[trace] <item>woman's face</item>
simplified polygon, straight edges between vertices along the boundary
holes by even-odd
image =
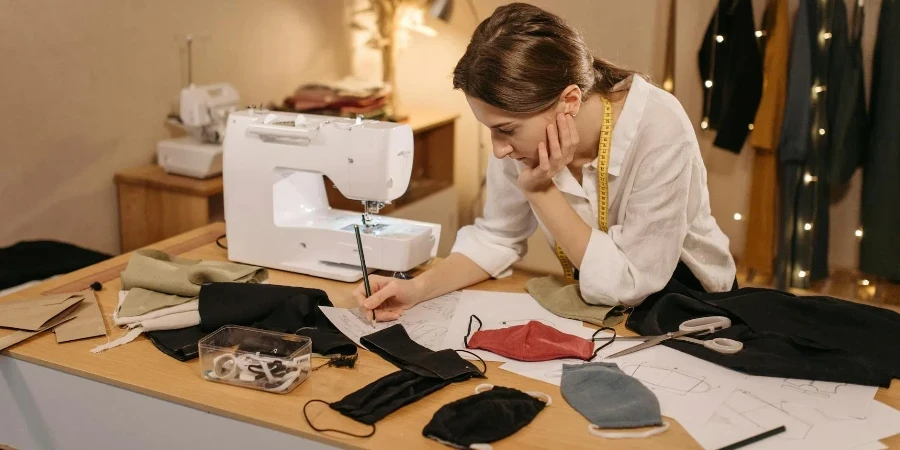
[[[520,161],[532,168],[539,164],[537,152],[539,143],[547,143],[547,127],[552,123],[556,123],[556,117],[560,112],[573,113],[571,104],[563,99],[554,106],[545,111],[528,114],[511,113],[486,103],[474,97],[466,96],[468,102],[477,120],[490,129],[494,156],[499,159],[506,157]]]

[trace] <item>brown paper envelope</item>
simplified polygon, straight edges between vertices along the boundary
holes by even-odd
[[[17,331],[0,339],[0,351],[19,343],[31,337],[41,333],[60,324],[74,319],[74,315],[72,314],[77,307],[78,303],[71,305],[71,306],[46,323],[45,326],[35,331]]]
[[[48,321],[70,307],[81,302],[85,297],[81,294],[59,294],[48,296],[39,296],[26,299],[7,302],[0,302],[0,327],[12,328],[30,331],[37,331],[43,328]]]
[[[94,293],[91,289],[77,293],[83,295],[84,299],[73,312],[74,319],[60,325],[54,328],[54,332],[58,343],[62,343],[75,340],[100,336],[106,336],[107,333],[104,321]]]

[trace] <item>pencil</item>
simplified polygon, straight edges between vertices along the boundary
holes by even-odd
[[[781,433],[786,431],[786,426],[780,426],[780,427],[767,431],[719,449],[720,450],[733,450],[749,445],[767,438]]]
[[[367,273],[363,248],[359,227],[359,225],[354,225],[355,232],[359,256],[360,258],[360,264],[363,276],[366,295],[366,298],[371,297],[371,289]],[[376,325],[376,319],[375,312],[373,309],[371,323],[374,329]]]

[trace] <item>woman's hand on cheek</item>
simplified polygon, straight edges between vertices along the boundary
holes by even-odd
[[[544,142],[539,143],[538,148],[539,163],[534,167],[525,166],[518,176],[519,187],[526,192],[540,192],[552,186],[552,178],[572,162],[579,139],[572,116],[560,113],[557,117],[556,123],[547,126],[547,141],[550,147]]]

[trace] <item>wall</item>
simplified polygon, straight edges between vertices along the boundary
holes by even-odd
[[[279,101],[303,81],[341,77],[349,71],[347,37],[333,30],[342,29],[343,4],[327,0],[241,0],[224,3],[212,0],[162,0],[153,2],[102,0],[72,2],[0,0],[0,96],[3,106],[0,123],[0,239],[0,247],[25,239],[59,239],[106,252],[119,252],[116,194],[112,179],[116,171],[153,162],[156,141],[169,136],[163,123],[187,78],[185,48],[180,36],[190,32],[200,37],[194,46],[194,83],[227,82],[234,84],[246,104]]]

